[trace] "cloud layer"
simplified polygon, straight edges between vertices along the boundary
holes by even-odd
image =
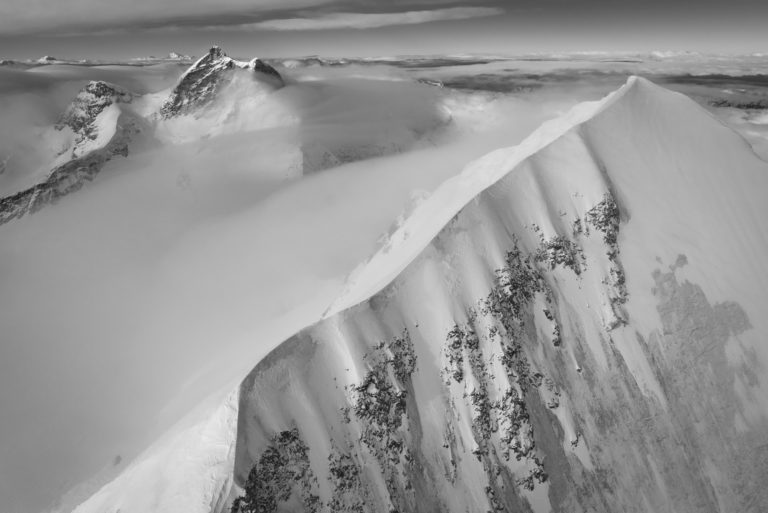
[[[292,10],[322,7],[337,0],[164,0],[160,3],[155,0],[134,0],[127,2],[112,0],[69,0],[65,2],[58,0],[3,0],[0,4],[0,35],[34,33],[56,33],[74,28],[104,28],[168,24],[208,17],[219,17],[248,15],[253,19],[274,12],[286,13]]]
[[[394,25],[409,25],[440,21],[458,20],[491,16],[505,13],[502,9],[487,7],[457,7],[440,9],[402,12],[398,13],[351,13],[347,12],[327,14],[315,17],[306,17],[269,20],[240,26],[240,28],[247,29],[291,31],[343,29],[360,29],[375,28]]]
[[[0,4],[0,35],[46,34],[50,35],[75,33],[85,35],[94,30],[98,32],[110,31],[130,32],[136,30],[184,27],[189,28],[257,28],[263,30],[316,30],[346,28],[369,28],[403,24],[408,25],[444,20],[455,20],[496,15],[504,11],[498,8],[477,6],[477,0],[465,1],[463,7],[440,8],[452,0],[395,0],[382,5],[360,0],[345,1],[333,0],[168,0],[159,3],[154,0],[135,0],[128,2],[109,0],[70,0],[63,2],[56,0],[3,0]]]

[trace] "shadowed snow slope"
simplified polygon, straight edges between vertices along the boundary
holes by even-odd
[[[228,401],[200,424],[158,443],[117,478],[76,509],[77,513],[222,512],[247,488],[249,494],[237,502],[242,511],[264,511],[253,504],[274,505],[273,511],[409,511],[702,512],[761,511],[768,508],[768,385],[766,381],[768,318],[768,270],[765,266],[768,169],[743,140],[685,97],[636,78],[601,102],[581,105],[561,119],[544,125],[520,146],[497,151],[468,166],[460,176],[444,184],[390,235],[389,244],[351,276],[348,289],[322,320],[285,341],[258,364]]]

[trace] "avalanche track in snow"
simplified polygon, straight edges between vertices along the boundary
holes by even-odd
[[[401,511],[660,512],[762,511],[768,508],[768,386],[765,382],[768,272],[762,258],[768,248],[767,164],[755,156],[746,142],[686,98],[635,77],[603,101],[579,106],[563,118],[546,124],[517,147],[499,150],[468,166],[461,175],[445,183],[390,235],[389,244],[351,276],[347,293],[329,308],[326,317],[282,343],[252,371],[226,403],[202,423],[151,448],[116,479],[75,510],[79,513],[222,512],[235,502],[240,511],[383,512]]]

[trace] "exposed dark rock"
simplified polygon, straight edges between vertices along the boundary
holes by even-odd
[[[545,288],[541,274],[534,264],[534,260],[529,255],[524,257],[515,240],[515,246],[506,254],[506,266],[495,271],[495,285],[490,294],[483,303],[481,312],[491,314],[500,320],[503,327],[511,333],[519,329],[524,321],[522,315],[526,307],[531,303],[538,292],[544,292]]]
[[[535,257],[536,262],[547,264],[550,270],[554,270],[556,266],[560,265],[570,269],[577,275],[580,275],[585,264],[585,260],[582,249],[574,242],[562,236],[556,236],[551,239],[542,241]]]
[[[329,465],[329,478],[331,482],[333,491],[329,507],[332,512],[364,513],[368,511],[365,501],[365,491],[360,475],[360,466],[351,456],[334,450],[328,457]]]
[[[607,255],[611,263],[608,276],[604,279],[604,283],[610,287],[611,291],[609,298],[614,316],[607,326],[611,330],[628,323],[627,313],[624,306],[628,299],[628,292],[624,269],[619,256],[620,250],[618,240],[621,219],[619,208],[611,194],[606,194],[603,200],[587,212],[585,216],[587,225],[592,227],[603,234],[603,241],[608,246]]]
[[[277,511],[280,504],[289,501],[294,493],[299,496],[303,511],[314,513],[321,511],[322,505],[318,496],[313,493],[313,489],[316,485],[316,479],[310,467],[308,453],[310,448],[301,440],[297,428],[281,432],[272,439],[270,447],[266,449],[250,472],[244,488],[245,494],[235,499],[231,509],[231,513],[273,513]]]

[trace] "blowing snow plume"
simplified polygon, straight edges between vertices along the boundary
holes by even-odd
[[[118,508],[124,512],[199,512],[254,511],[269,503],[275,511],[467,511],[744,511],[768,505],[763,483],[768,409],[764,371],[768,274],[758,257],[768,249],[763,191],[768,190],[768,168],[740,138],[686,98],[635,78],[600,103],[580,105],[563,118],[546,124],[518,146],[489,154],[443,185],[394,232],[383,249],[350,277],[345,293],[321,321],[287,339],[257,365],[232,396],[207,420],[158,445],[134,462],[127,471],[75,510],[82,513]]]

